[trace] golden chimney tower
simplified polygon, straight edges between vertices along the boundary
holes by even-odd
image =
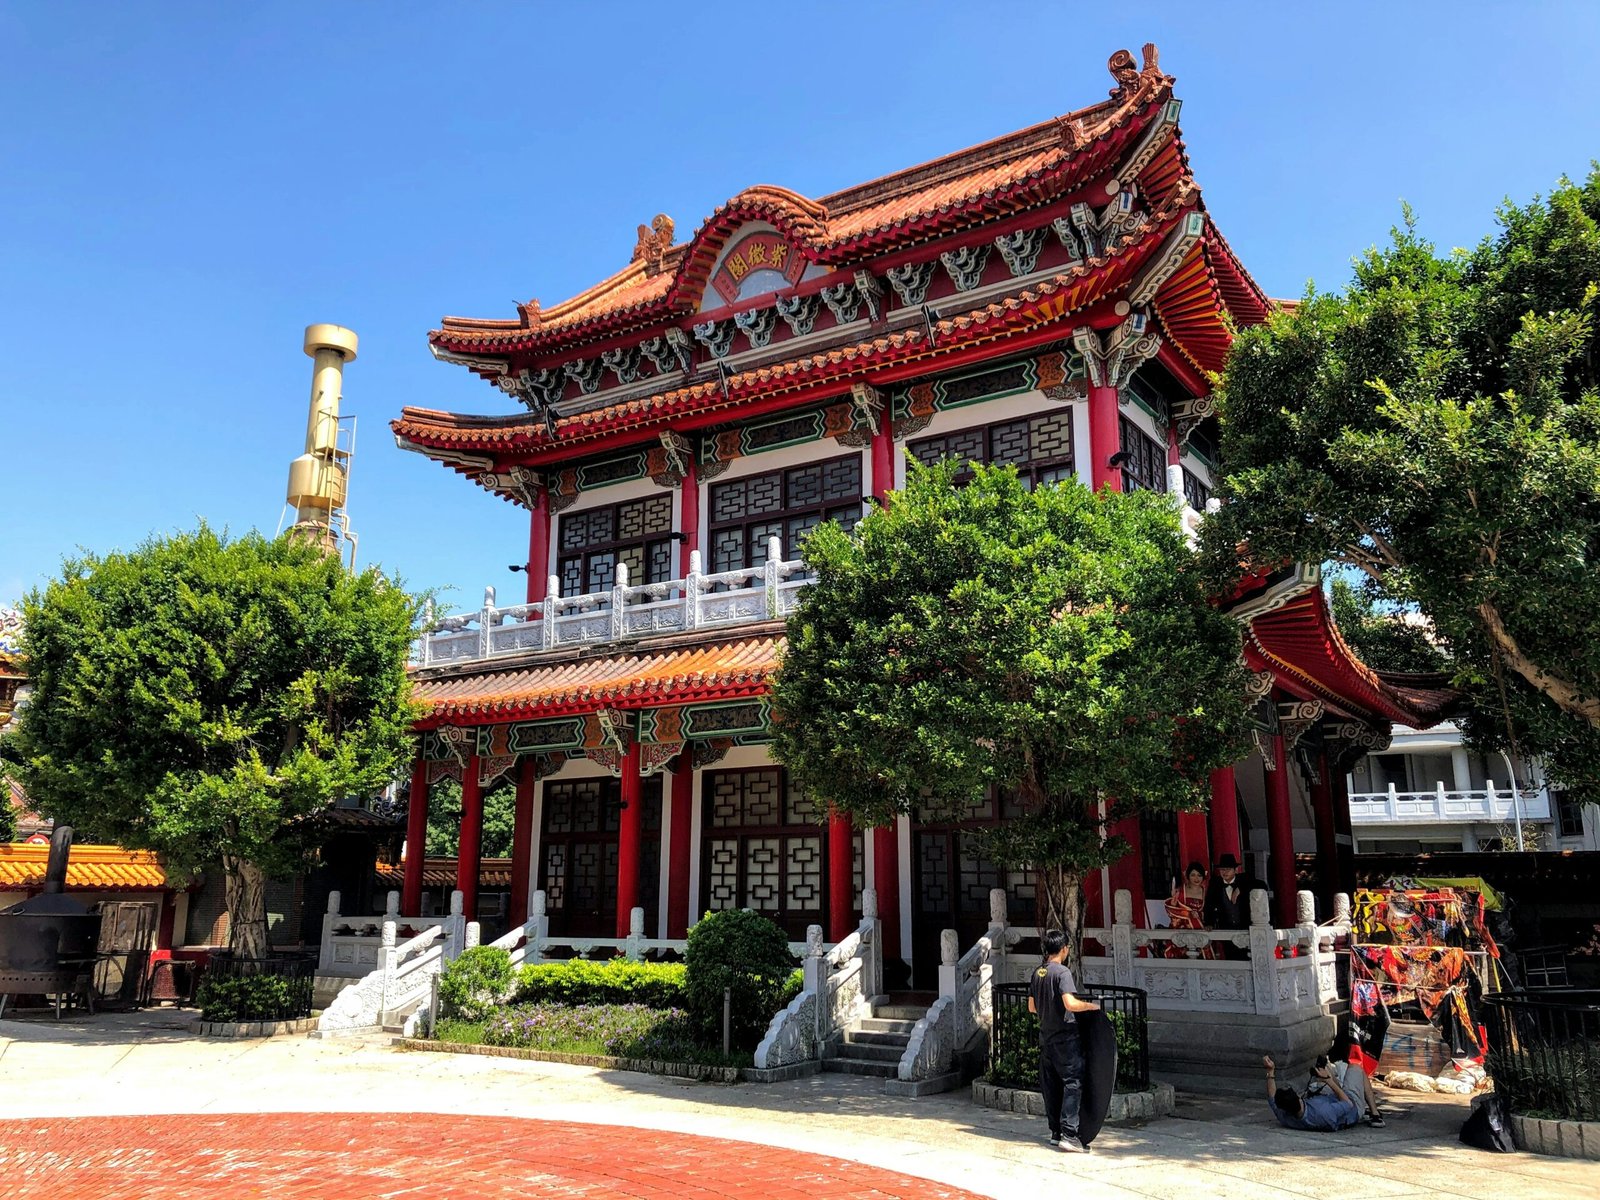
[[[296,519],[290,532],[324,547],[331,553],[339,553],[347,544],[353,562],[356,541],[345,512],[354,423],[349,428],[350,439],[342,444],[340,408],[344,364],[356,358],[358,339],[352,330],[333,324],[312,324],[305,329],[304,352],[313,359],[313,372],[304,453],[290,463],[286,502],[296,508]]]

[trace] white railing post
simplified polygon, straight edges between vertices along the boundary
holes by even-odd
[[[1443,781],[1436,781],[1436,787],[1435,791],[1437,808],[1437,814],[1441,819],[1445,817],[1447,813],[1447,808],[1446,789]]]
[[[547,578],[547,588],[542,610],[541,648],[545,650],[553,649],[556,644],[555,618],[558,599],[560,595],[560,580],[558,576],[552,575]]]
[[[396,953],[396,921],[393,915],[386,913],[381,929],[379,958],[383,971],[379,1018],[380,1025],[388,1010],[391,991],[394,985],[398,963]]]
[[[862,955],[863,966],[862,995],[870,1001],[882,993],[883,970],[882,937],[882,924],[879,915],[876,891],[872,888],[864,888],[862,895],[863,925],[868,927]]]
[[[1391,821],[1398,819],[1398,806],[1397,789],[1395,784],[1392,781],[1387,788],[1387,809],[1389,817]]]
[[[822,926],[818,925],[808,925],[806,935],[806,950],[802,961],[803,991],[815,996],[812,1037],[813,1045],[819,1047],[824,1039],[822,1028],[828,997],[827,987],[828,981]]]
[[[432,626],[434,622],[434,607],[433,602],[430,598],[425,601],[422,614],[421,659],[421,665],[425,667],[431,664],[432,640]]]
[[[449,914],[445,921],[446,933],[446,941],[444,949],[444,958],[446,962],[451,961],[458,957],[465,947],[465,933],[464,900],[462,892],[457,888],[451,891],[449,903]]]
[[[1113,981],[1118,986],[1134,986],[1133,961],[1133,919],[1131,893],[1128,889],[1116,889],[1113,898],[1113,925],[1111,931],[1113,966]]]
[[[768,552],[766,561],[763,566],[763,573],[766,613],[768,618],[777,618],[780,614],[780,606],[778,596],[778,588],[782,563],[782,551],[780,537],[774,536],[768,539]]]
[[[479,615],[479,659],[490,657],[491,651],[491,634],[494,619],[496,594],[493,586],[485,586],[483,605]]]
[[[645,947],[644,911],[642,907],[634,907],[630,910],[629,921],[629,930],[624,948],[624,956],[631,961],[641,961]]]
[[[332,932],[340,918],[341,893],[336,889],[329,892],[327,906],[323,920],[323,929],[319,957],[319,971],[330,970],[333,964]]]
[[[684,581],[683,596],[685,630],[692,630],[698,626],[702,567],[701,552],[697,549],[691,551],[689,558],[689,571]]]
[[[1007,891],[1002,888],[993,888],[989,894],[990,916],[990,935],[993,943],[991,953],[994,965],[993,978],[1003,981],[1007,978],[1007,943],[1006,932],[1009,921]]]
[[[626,563],[619,562],[616,567],[615,581],[611,594],[611,606],[610,621],[611,639],[615,641],[622,640],[625,632],[625,590],[629,585],[629,572]]]
[[[1249,930],[1251,965],[1256,1013],[1262,1014],[1276,1014],[1280,1007],[1277,987],[1276,932],[1270,922],[1270,907],[1267,891],[1257,888],[1248,893],[1251,922]]]
[[[941,931],[939,943],[941,960],[938,970],[938,993],[941,998],[946,997],[955,998],[958,993],[957,966],[960,955],[959,936],[956,930],[946,929]]]
[[[527,946],[525,952],[525,961],[539,962],[543,960],[548,934],[547,900],[545,891],[541,889],[534,892],[531,901],[532,914],[527,927]]]
[[[481,942],[481,927],[478,921],[470,921],[465,925],[464,944],[464,949],[477,948]]]

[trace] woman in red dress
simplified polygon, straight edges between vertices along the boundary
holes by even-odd
[[[1183,883],[1165,903],[1171,927],[1175,930],[1204,930],[1202,912],[1206,889],[1206,871],[1202,864],[1193,861],[1186,869]],[[1188,951],[1170,942],[1165,952],[1168,958],[1188,958]],[[1215,949],[1208,944],[1200,952],[1199,957],[1209,959],[1216,958]]]

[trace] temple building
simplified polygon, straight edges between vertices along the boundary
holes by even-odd
[[[988,924],[990,888],[1008,887],[1018,922],[1026,924],[1032,880],[985,862],[971,833],[1009,815],[993,798],[956,823],[898,822],[869,830],[819,812],[769,753],[769,679],[783,652],[783,622],[805,581],[802,540],[822,520],[849,526],[903,483],[909,460],[963,459],[1011,465],[1035,487],[1074,477],[1095,488],[1167,491],[1192,526],[1208,506],[1218,437],[1206,378],[1222,367],[1233,328],[1263,321],[1273,307],[1215,225],[1192,174],[1173,85],[1152,48],[1112,55],[1110,98],[971,148],[819,198],[758,184],[726,201],[686,237],[665,214],[640,227],[627,264],[585,292],[556,305],[530,300],[505,319],[447,318],[428,336],[433,355],[485,380],[487,416],[408,408],[391,424],[398,442],[529,515],[524,601],[444,618],[419,646],[414,679],[422,704],[401,903],[404,915],[421,911],[428,788],[449,776],[463,783],[458,882],[469,918],[477,911],[483,792],[494,785],[517,789],[508,919],[519,922],[542,890],[552,933],[620,938],[641,908],[647,937],[676,938],[704,911],[746,906],[769,914],[798,939],[815,922],[835,941],[856,926],[864,888],[876,894],[887,953],[925,983],[938,963],[939,931],[956,929],[964,946]],[[1090,921],[1108,925],[1113,891],[1161,900],[1186,862],[1239,854],[1271,885],[1281,924],[1293,924],[1296,852],[1317,851],[1323,901],[1353,877],[1346,769],[1387,742],[1392,722],[1429,727],[1448,698],[1425,681],[1389,681],[1356,660],[1334,630],[1315,569],[1293,567],[1248,578],[1231,599],[1252,673],[1257,752],[1214,776],[1210,813],[1118,822],[1135,850],[1090,885]]]

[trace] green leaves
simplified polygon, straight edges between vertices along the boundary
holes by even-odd
[[[789,624],[788,648],[775,684],[776,752],[808,792],[871,826],[912,810],[958,815],[990,787],[1017,792],[1030,815],[1006,826],[994,852],[1008,862],[1087,869],[1116,856],[1099,838],[1097,804],[1114,796],[1119,815],[1145,808],[1178,809],[1203,804],[1207,774],[1239,752],[1243,721],[1238,629],[1209,603],[1169,500],[1154,493],[1094,494],[1074,481],[1029,491],[1010,469],[978,467],[970,484],[955,487],[956,466],[913,467],[906,490],[858,524],[852,536],[824,525],[803,550],[817,577]]]

